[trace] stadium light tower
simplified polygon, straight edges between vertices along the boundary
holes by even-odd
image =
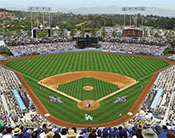
[[[28,9],[30,13],[31,11],[31,31],[33,27],[33,25],[32,18],[33,20],[32,15],[33,9],[34,8],[30,7]]]
[[[30,13],[31,11],[31,31],[33,28],[33,20],[32,22],[33,19],[32,14],[33,12],[37,13],[37,28],[39,25],[39,20],[38,15],[39,11],[41,13],[43,13],[43,26],[44,24],[45,18],[44,17],[45,13],[49,13],[49,29],[50,27],[50,13],[52,10],[52,8],[50,7],[29,7],[28,9]]]
[[[122,11],[125,12],[136,12],[139,11],[137,12],[141,12],[145,11],[145,7],[122,7]],[[126,24],[125,13],[124,16],[124,27]],[[136,15],[136,28],[138,23],[137,22],[137,15],[138,13]],[[132,16],[130,13],[130,26],[131,24],[131,16]],[[142,18],[142,28],[143,26],[143,16]]]

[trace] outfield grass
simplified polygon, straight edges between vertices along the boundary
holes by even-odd
[[[29,76],[33,78],[38,81],[47,77],[58,74],[73,71],[71,72],[78,71],[98,71],[111,72],[125,75],[135,79],[139,79],[147,75],[165,67],[165,66],[169,65],[169,63],[163,60],[152,58],[140,57],[125,55],[120,55],[104,53],[70,53],[68,54],[49,55],[45,56],[33,57],[23,59],[19,59],[8,62],[5,65],[21,73]]]
[[[114,84],[101,80],[93,78],[85,78],[87,77],[83,78],[73,81],[63,84],[58,87],[58,90],[67,94],[80,100],[89,100],[89,99],[93,100],[97,100],[115,91],[119,90],[118,86]],[[84,90],[83,87],[85,86],[93,86],[94,89],[90,91]]]
[[[141,57],[135,56],[123,55],[104,53],[66,53],[68,54],[49,55],[45,56],[33,57],[22,59],[17,59],[6,63],[5,65],[10,68],[14,69],[15,71],[20,72],[29,85],[32,89],[49,112],[54,116],[62,120],[69,122],[84,124],[97,124],[111,121],[119,118],[119,114],[125,115],[129,110],[133,104],[145,87],[151,78],[153,74],[159,70],[164,68],[170,64],[165,61],[160,59]],[[115,95],[100,102],[100,106],[97,110],[91,111],[85,111],[78,108],[76,102],[67,98],[44,87],[37,84],[37,81],[56,74],[78,71],[100,71],[116,73],[125,75],[135,79],[139,81],[139,83]],[[118,103],[114,104],[113,102],[117,96],[127,96],[128,101],[124,103]],[[60,97],[64,103],[49,103],[49,96]],[[92,115],[94,119],[93,121],[86,121],[84,117],[85,113]],[[42,87],[42,90],[39,88]]]

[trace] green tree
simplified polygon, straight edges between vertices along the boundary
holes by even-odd
[[[101,37],[104,38],[106,37],[106,31],[104,26],[102,29]]]
[[[13,33],[11,31],[7,31],[6,34],[7,37],[11,37]]]
[[[114,30],[112,33],[112,37],[114,38],[118,35],[117,34]]]
[[[70,35],[72,38],[74,37],[75,33],[74,29],[72,29]]]
[[[64,31],[65,30],[61,29],[59,35],[61,38],[64,38]]]
[[[94,37],[96,37],[96,32],[94,28],[93,29],[91,33],[91,36]]]
[[[160,37],[158,33],[156,32],[154,35],[154,37]]]
[[[27,36],[31,36],[32,34],[30,30],[27,32]]]
[[[81,30],[80,35],[82,37],[84,37],[85,33],[84,30]]]
[[[17,31],[16,36],[20,37],[22,35],[21,31]]]

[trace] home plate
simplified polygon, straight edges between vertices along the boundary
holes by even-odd
[[[51,114],[47,113],[43,115],[46,117],[49,117],[50,115]]]
[[[130,116],[132,116],[134,114],[131,112],[126,113]]]

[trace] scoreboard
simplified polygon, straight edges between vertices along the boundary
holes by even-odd
[[[98,43],[98,42],[100,38],[89,38],[88,34],[86,37],[80,38],[74,38],[75,41],[76,39],[76,48],[81,48],[81,49],[90,47],[93,48],[99,48],[100,46]]]
[[[123,36],[128,37],[142,37],[143,33],[144,32],[140,29],[136,28],[126,28],[128,29],[124,29],[123,32]]]
[[[51,37],[51,29],[49,28],[45,28],[41,29],[37,28],[33,28],[32,31],[32,37],[35,38],[46,38]]]

